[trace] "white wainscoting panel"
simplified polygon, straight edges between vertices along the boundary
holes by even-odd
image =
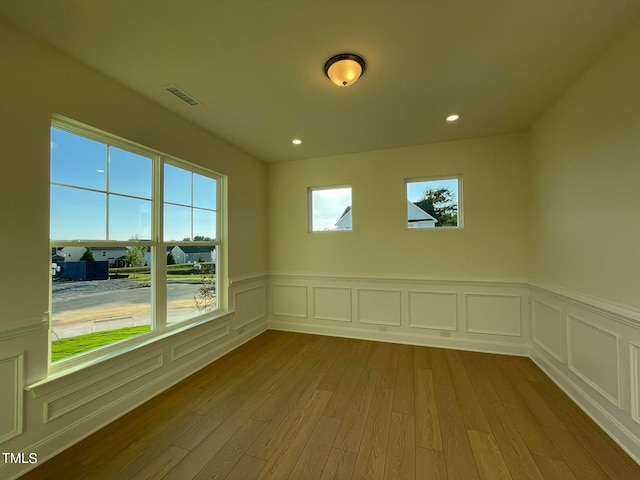
[[[633,420],[640,425],[640,345],[632,343],[630,345],[630,362],[631,366],[630,371],[630,383],[631,387],[630,391],[631,397],[631,413]]]
[[[259,285],[244,290],[233,292],[235,314],[234,321],[234,327],[237,329],[249,324],[266,316],[266,292],[265,285]]]
[[[171,361],[174,361],[191,354],[195,352],[206,350],[208,352],[212,350],[212,344],[225,337],[230,334],[230,327],[228,321],[216,326],[204,335],[196,337],[172,346],[171,351]]]
[[[274,284],[272,287],[272,308],[273,314],[288,317],[308,318],[308,310],[307,286],[301,285]]]
[[[22,433],[23,401],[23,354],[0,358],[0,444]]]
[[[482,293],[467,293],[466,298],[466,331],[470,333],[475,333],[512,336],[521,336],[521,325],[522,321],[521,308],[521,297],[514,295],[488,294]]]
[[[103,369],[96,377],[85,378],[82,382],[77,382],[66,389],[58,391],[52,400],[47,399],[44,403],[44,422],[46,423],[58,418],[108,394],[125,385],[133,382],[156,370],[160,369],[163,365],[163,357],[161,353],[156,353],[148,356],[141,356],[129,363],[120,365],[111,371]]]
[[[357,276],[294,273],[269,275],[268,283],[270,291],[267,318],[269,328],[303,333],[338,336],[370,340],[508,354],[528,355],[530,339],[528,291],[524,284],[510,282],[424,279],[417,277],[365,275]],[[466,331],[467,295],[474,295],[469,302],[472,332]]]
[[[620,407],[619,340],[617,335],[569,314],[568,319],[568,363],[569,369],[617,407]]]
[[[538,299],[533,298],[531,303],[532,313],[532,336],[534,342],[559,361],[565,363],[566,361],[565,349],[566,341],[566,328],[563,314],[561,310]]]
[[[358,301],[358,322],[384,325],[401,326],[401,299],[400,290],[360,288],[357,295]]]
[[[313,313],[312,315],[314,319],[347,322],[352,322],[352,292],[351,288],[345,287],[312,286],[313,296]]]
[[[410,327],[430,329],[457,331],[458,310],[457,305],[457,292],[422,291],[408,290],[408,315]]]

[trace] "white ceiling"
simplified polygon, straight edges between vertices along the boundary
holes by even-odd
[[[0,0],[0,16],[155,102],[222,137],[260,159],[271,162],[309,158],[513,132],[525,131],[640,15],[640,0],[344,0],[209,0]],[[335,87],[323,74],[323,65],[330,56],[345,52],[359,53],[367,60],[367,70],[358,83],[348,88]],[[204,104],[196,106],[187,105],[160,87],[175,83]],[[455,124],[446,124],[444,117],[455,111],[463,117]],[[305,141],[298,147],[290,143],[297,136]]]

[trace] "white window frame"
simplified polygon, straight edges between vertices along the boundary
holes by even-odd
[[[404,219],[404,226],[405,230],[418,231],[430,231],[453,230],[460,230],[464,228],[463,189],[463,179],[461,174],[453,174],[449,175],[419,177],[405,178],[404,185],[404,201],[403,205]],[[458,211],[457,209],[458,223],[456,226],[446,226],[430,228],[410,228],[408,225],[409,222],[406,204],[407,200],[407,187],[409,183],[415,183],[437,181],[442,181],[445,180],[457,180],[458,186]]]
[[[307,204],[308,232],[316,234],[319,233],[328,233],[343,232],[341,233],[351,232],[354,230],[353,221],[353,212],[352,215],[352,225],[350,230],[313,230],[313,200],[312,196],[314,191],[316,191],[346,189],[347,188],[351,190],[351,211],[353,211],[353,187],[348,184],[344,184],[340,185],[307,187]]]
[[[152,326],[151,331],[128,339],[75,355],[53,363],[51,359],[51,323],[52,302],[51,275],[49,275],[49,323],[48,366],[49,376],[75,370],[91,363],[125,353],[147,343],[155,341],[193,326],[225,316],[228,312],[227,233],[227,176],[177,158],[59,115],[53,115],[50,127],[55,128],[131,152],[152,159],[152,217],[151,240],[130,241],[94,240],[68,240],[50,239],[50,247],[79,246],[93,247],[122,246],[126,245],[152,247],[151,252],[152,291],[151,298]],[[206,241],[173,242],[164,240],[163,235],[164,184],[164,164],[169,164],[216,180],[216,241]],[[171,325],[167,324],[167,281],[166,247],[178,243],[186,243],[190,246],[216,246],[216,284],[217,308]]]

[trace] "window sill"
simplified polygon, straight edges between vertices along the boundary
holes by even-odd
[[[434,227],[420,228],[405,226],[405,230],[410,231],[445,231],[458,230],[462,230],[465,228],[462,226],[450,226]]]
[[[190,330],[199,326],[231,316],[235,311],[219,311],[211,316],[197,318],[191,321],[187,321],[167,327],[164,331],[156,333],[152,332],[145,334],[133,339],[127,340],[89,352],[84,356],[77,358],[72,358],[62,364],[52,366],[49,370],[49,375],[41,380],[25,386],[25,390],[31,392],[34,398],[39,398],[47,396],[75,381],[75,374],[86,370],[127,354],[134,354],[147,346],[155,344],[178,333]]]

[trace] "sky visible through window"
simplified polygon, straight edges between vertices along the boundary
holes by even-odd
[[[140,155],[52,127],[51,132],[51,215],[50,238],[62,240],[110,240],[121,241],[137,238],[142,240],[151,239],[153,162],[151,158]],[[166,241],[179,241],[196,236],[216,239],[217,183],[215,179],[165,164],[165,176],[164,237]]]
[[[352,205],[352,191],[350,187],[341,188],[321,189],[311,191],[312,210],[312,231],[327,231],[336,229],[336,223],[344,212],[346,208]]]
[[[216,221],[217,211],[216,198],[217,184],[215,179],[194,173],[165,163],[164,174],[164,237],[165,241],[181,241],[187,238],[197,237],[202,238],[215,239],[217,234],[216,229]]]
[[[445,180],[435,180],[413,181],[407,182],[407,199],[412,202],[420,201],[427,189],[433,189],[446,188],[454,193],[455,198],[458,198],[458,179],[447,179]]]

